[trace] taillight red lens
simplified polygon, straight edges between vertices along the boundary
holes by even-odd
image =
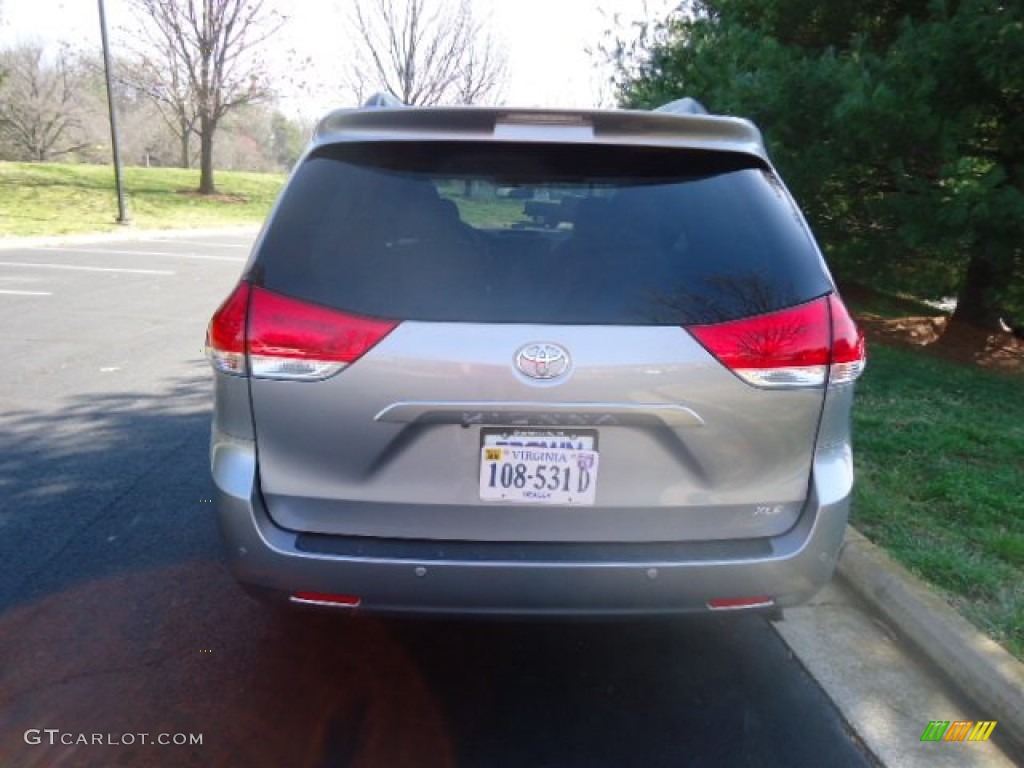
[[[866,347],[863,332],[858,329],[841,299],[836,294],[829,297],[831,311],[832,333],[832,353],[830,377],[830,384],[848,383],[857,379],[863,371],[866,363]]]
[[[246,375],[245,346],[245,325],[250,292],[250,285],[242,281],[216,311],[207,330],[206,353],[215,369],[222,372],[237,375]]]
[[[692,326],[687,328],[716,358],[747,382],[761,387],[792,387],[823,386],[830,358],[830,330],[827,298],[822,298],[793,308],[749,318],[712,325]]]
[[[834,294],[799,306],[755,317],[711,325],[692,326],[687,329],[720,361],[747,382],[756,386],[772,388],[820,387],[827,381],[833,385],[852,382],[861,374],[866,360],[864,337],[856,326],[839,297]]]
[[[293,379],[321,379],[333,375],[362,356],[396,327],[398,323],[353,315],[280,295],[254,286],[249,311],[248,336],[249,364],[253,377]]]
[[[331,376],[361,357],[396,327],[396,322],[352,315],[283,296],[242,282],[215,313],[207,332],[207,354],[215,369],[225,373],[265,378],[317,380]]]

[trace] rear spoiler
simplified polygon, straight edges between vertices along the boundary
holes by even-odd
[[[404,103],[395,96],[389,92],[377,92],[372,95],[363,103],[361,108],[365,109],[370,108],[392,108],[407,107]]]
[[[688,114],[709,115],[708,111],[701,102],[691,97],[684,97],[664,104],[651,111],[673,114]],[[360,108],[396,108],[409,106],[392,93],[386,92],[376,92],[363,102]]]
[[[409,107],[386,95],[374,95],[364,108],[337,110],[326,115],[317,126],[313,143],[322,144],[352,141],[495,141],[600,144],[624,146],[657,146],[733,152],[753,155],[769,163],[761,133],[754,124],[742,118],[710,114],[694,99],[683,99],[656,110],[579,110],[494,107]]]

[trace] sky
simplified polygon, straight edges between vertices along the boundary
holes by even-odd
[[[508,74],[503,103],[513,106],[568,107],[612,106],[612,98],[606,74],[584,50],[596,45],[617,16],[622,26],[643,18],[663,17],[672,0],[471,0],[475,15],[490,19],[495,36],[504,43]],[[351,106],[351,96],[341,91],[337,83],[345,48],[343,15],[338,8],[350,0],[303,0],[290,3],[276,0],[291,18],[266,56],[281,74],[282,109],[311,119],[337,106]],[[100,40],[96,0],[0,0],[0,47],[16,41],[68,42],[75,46],[99,50]],[[290,49],[310,57],[313,64],[302,73],[307,83],[306,91],[297,94],[288,84]],[[106,14],[114,45],[119,28],[131,27],[132,18],[125,0],[106,0]]]

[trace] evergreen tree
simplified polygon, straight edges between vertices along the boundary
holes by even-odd
[[[613,47],[619,98],[625,106],[650,107],[687,94],[701,99],[712,111],[749,116],[763,129],[774,159],[803,207],[840,278],[930,297],[954,293],[959,299],[953,322],[993,328],[1001,316],[1024,317],[1024,5],[990,0],[883,0],[820,2],[809,0],[709,0],[680,7],[670,18]]]

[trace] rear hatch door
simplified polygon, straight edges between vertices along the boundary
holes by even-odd
[[[253,377],[251,383],[262,492],[273,520],[287,529],[317,533],[415,539],[517,541],[675,541],[747,538],[777,534],[792,526],[806,498],[825,378],[784,386],[744,379],[727,363],[703,328],[737,329],[777,345],[822,343],[814,317],[827,318],[828,275],[800,217],[774,173],[758,159],[738,154],[609,147],[395,142],[387,145],[354,143],[323,148],[299,168],[268,228],[248,278],[254,285],[248,328],[271,363],[306,336],[287,330],[295,319],[310,316],[319,333],[361,340],[360,355],[328,378]]]

